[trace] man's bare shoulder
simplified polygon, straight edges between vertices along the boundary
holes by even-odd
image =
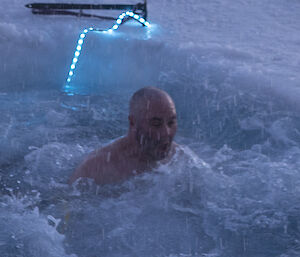
[[[72,183],[80,177],[85,178],[89,178],[94,179],[97,184],[113,182],[114,173],[116,169],[116,164],[119,160],[120,152],[123,147],[123,143],[124,139],[122,138],[116,140],[112,143],[108,145],[94,151],[89,155],[75,171],[73,175],[71,176],[70,183]]]

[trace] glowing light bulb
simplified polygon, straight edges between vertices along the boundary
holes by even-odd
[[[111,29],[107,30],[107,32],[112,33],[112,31],[114,30]]]
[[[80,52],[78,51],[77,52],[76,50],[75,55],[77,58],[80,54]]]
[[[79,41],[78,39],[78,44],[81,45],[83,44],[83,40],[81,38]]]
[[[115,25],[112,27],[114,30],[118,29],[119,26],[117,25]]]
[[[86,29],[85,28],[84,33],[87,33],[89,31]]]
[[[73,75],[73,71],[70,71],[69,74],[69,76],[72,76]]]
[[[144,24],[148,27],[150,27],[150,23],[146,21]]]
[[[78,50],[76,51],[80,51],[82,49],[80,45],[78,45],[76,49]]]
[[[91,31],[94,29],[91,27],[88,29]]]
[[[82,39],[84,39],[86,35],[83,33],[80,35],[81,40]]]
[[[136,14],[133,16],[135,19],[139,19],[139,15]]]
[[[119,18],[116,22],[117,24],[121,24],[122,20],[120,19]]]
[[[134,15],[133,12],[129,12],[128,15],[132,17]]]
[[[67,82],[70,82],[72,80],[69,78],[68,77]],[[66,85],[66,87],[69,87],[69,85]]]
[[[72,70],[76,69],[75,68],[75,64],[72,64],[71,67]]]
[[[140,18],[139,20],[142,24],[143,22],[144,24],[145,20],[144,18]]]
[[[77,58],[73,58],[72,62],[75,63],[77,63],[78,59]]]

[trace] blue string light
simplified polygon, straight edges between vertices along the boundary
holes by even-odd
[[[131,11],[127,11],[121,14],[120,14],[114,25],[109,29],[105,30],[103,30],[96,28],[92,28],[92,27],[84,29],[82,33],[80,34],[74,54],[66,82],[67,82],[64,88],[64,92],[68,94],[69,95],[73,95],[73,93],[69,84],[71,82],[73,75],[74,77],[74,72],[80,56],[83,44],[87,34],[90,32],[96,32],[111,33],[119,28],[120,26],[123,22],[126,17],[129,17],[137,21],[143,25],[147,27],[150,27],[150,23],[143,18]]]

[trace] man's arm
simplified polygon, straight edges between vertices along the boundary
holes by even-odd
[[[96,184],[102,184],[113,183],[119,181],[121,177],[118,171],[115,166],[115,160],[112,158],[107,158],[111,155],[110,151],[106,151],[109,150],[104,148],[94,152],[75,170],[74,174],[70,177],[69,184],[73,183],[79,178],[89,178],[94,179]]]
[[[71,176],[69,181],[69,185],[70,184],[74,183],[78,178],[82,177],[82,178],[86,177],[88,178],[92,178],[92,172],[91,172],[93,164],[95,163],[94,158],[90,158],[86,160],[81,164],[80,165]]]
[[[103,164],[102,151],[98,151],[100,150],[94,152],[82,163],[80,165],[75,171],[70,178],[69,183],[70,184],[74,183],[77,179],[81,177],[84,178],[89,178],[93,179],[98,180],[99,177],[101,177],[101,173],[103,173],[104,168],[105,168]]]

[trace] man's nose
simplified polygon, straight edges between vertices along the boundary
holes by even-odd
[[[165,124],[161,127],[160,134],[161,138],[168,137],[170,134],[170,129],[167,124]]]

